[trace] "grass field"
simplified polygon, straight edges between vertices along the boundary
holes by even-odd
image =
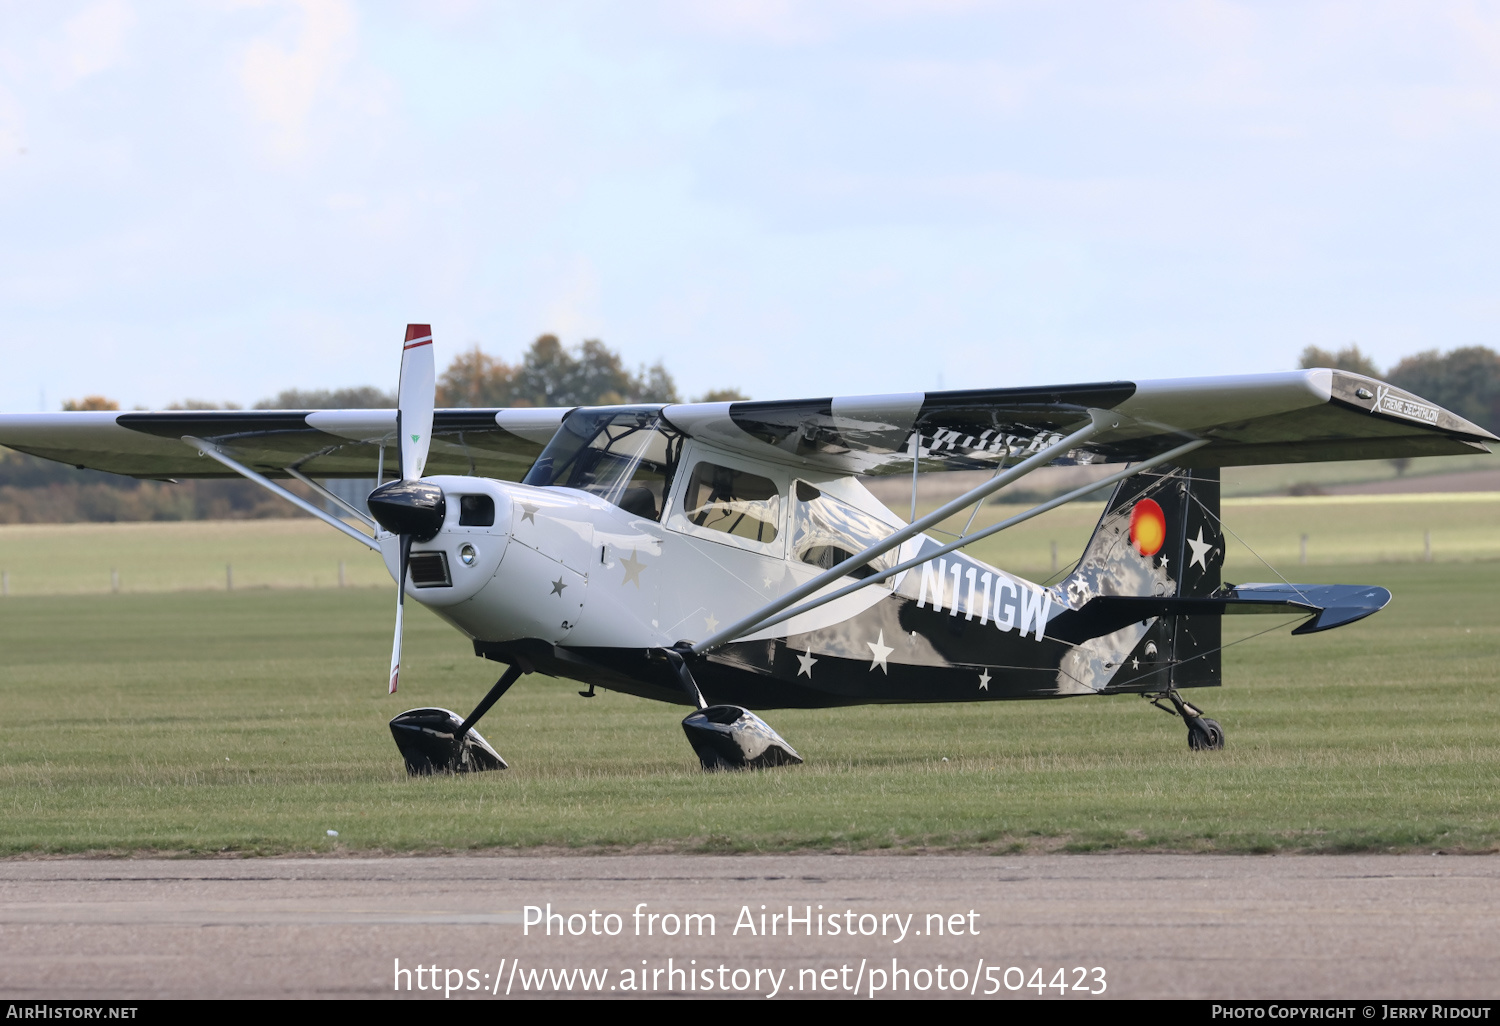
[[[376,554],[310,518],[250,521],[40,525],[0,525],[0,565],[10,597],[110,593],[115,570],[121,594],[183,590],[226,590],[230,565],[236,588],[335,588],[342,560],[348,587],[391,587],[391,578]],[[1429,533],[1435,562],[1500,559],[1500,492],[1374,496],[1267,497],[1224,500],[1222,513],[1229,527],[1263,557],[1282,568],[1298,565],[1301,534],[1308,534],[1308,565],[1419,561],[1425,557],[1424,533]],[[1082,549],[1103,508],[1100,503],[1076,503],[1053,511],[972,546],[974,556],[1042,580],[1051,573],[1051,544],[1056,541],[1060,566],[1066,566]],[[1232,579],[1255,579],[1270,573],[1243,543],[1231,539],[1226,566]],[[976,519],[976,530],[1022,511],[1021,506],[985,506]],[[966,514],[943,526],[960,531]]]
[[[1286,573],[1299,567],[1302,535],[1307,535],[1307,565],[1322,565],[1425,561],[1429,536],[1433,562],[1500,560],[1500,493],[1478,493],[1239,498],[1223,500],[1221,513],[1231,535],[1224,570],[1232,580],[1262,579],[1272,574],[1262,558]],[[1056,542],[1062,568],[1082,550],[1103,509],[1102,503],[1074,503],[1050,512],[975,544],[968,551],[992,564],[1046,578],[1051,572],[1051,543]],[[1024,511],[1022,506],[986,506],[975,520],[974,530]],[[967,513],[942,525],[955,533],[962,529]]]
[[[112,591],[112,571],[116,572],[120,592],[226,589],[231,565],[236,589],[337,587],[341,560],[345,565],[345,583],[350,586],[391,586],[391,577],[376,553],[309,517],[264,520],[0,525],[0,564],[10,596],[107,593]]]
[[[1223,494],[1227,496],[1250,496],[1283,493],[1292,486],[1300,484],[1323,486],[1393,480],[1399,477],[1416,478],[1437,474],[1450,474],[1494,469],[1500,462],[1495,453],[1469,455],[1415,458],[1400,469],[1390,460],[1344,461],[1315,463],[1285,464],[1223,468],[1221,475]]]
[[[1189,753],[1182,725],[1135,698],[769,713],[768,718],[809,760],[805,766],[757,774],[701,774],[677,723],[685,711],[608,693],[584,702],[569,682],[527,677],[492,711],[483,728],[513,769],[470,777],[407,780],[385,723],[398,710],[431,703],[466,711],[492,680],[497,667],[474,658],[463,639],[419,608],[410,616],[403,695],[384,695],[392,599],[389,587],[208,590],[12,596],[0,603],[0,699],[10,722],[0,741],[0,853],[157,851],[257,853],[549,846],[686,850],[1039,849],[1162,849],[1203,851],[1494,850],[1500,843],[1500,609],[1495,601],[1497,564],[1486,562],[1496,504],[1391,503],[1357,506],[1304,501],[1225,513],[1257,547],[1304,531],[1356,555],[1355,537],[1379,540],[1430,522],[1439,563],[1416,562],[1410,548],[1380,550],[1393,562],[1283,568],[1306,580],[1386,584],[1397,600],[1379,616],[1324,635],[1291,639],[1284,629],[1227,651],[1225,688],[1196,693],[1229,734],[1225,752]],[[147,532],[160,587],[193,580],[192,560],[204,557]],[[297,582],[297,561],[271,540],[238,538],[224,527],[220,544],[268,552],[264,580]],[[75,530],[30,534],[27,557],[45,567],[72,557]],[[358,546],[308,533],[304,545],[321,561],[362,556]],[[1066,538],[1059,523],[1008,544],[1035,561],[1052,536]],[[14,559],[13,534],[0,533],[0,554]],[[1437,545],[1443,530],[1471,547]],[[1269,617],[1233,621],[1263,630]]]

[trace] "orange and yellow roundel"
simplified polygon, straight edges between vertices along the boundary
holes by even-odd
[[[1135,505],[1130,518],[1130,539],[1142,556],[1150,556],[1156,554],[1164,545],[1166,530],[1165,518],[1162,508],[1152,498],[1140,499]]]

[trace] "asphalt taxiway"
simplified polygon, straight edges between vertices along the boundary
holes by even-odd
[[[1490,998],[1500,995],[1500,859],[1482,856],[847,856],[500,855],[466,857],[165,860],[54,859],[0,862],[0,994],[6,998],[343,997],[510,1000],[549,993],[767,995],[774,981],[778,996],[982,996],[1093,1000],[1101,978],[1105,997],[1265,998]],[[550,902],[553,936],[525,920]],[[694,936],[682,935],[685,915],[712,916],[694,920]]]

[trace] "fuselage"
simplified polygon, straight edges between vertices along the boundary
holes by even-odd
[[[543,671],[660,700],[686,703],[687,698],[651,651],[703,638],[817,576],[830,562],[903,525],[853,477],[808,480],[759,465],[753,471],[774,484],[779,499],[758,511],[776,521],[754,538],[699,523],[684,510],[688,475],[680,475],[657,518],[645,517],[578,488],[519,484],[471,477],[428,477],[445,491],[447,515],[436,537],[414,544],[407,593],[472,639],[477,653],[504,660],[524,659]],[[708,699],[756,708],[995,699],[1059,694],[1059,664],[1069,647],[1044,637],[1049,617],[1065,608],[1061,594],[957,552],[717,649],[694,665],[699,685]],[[733,464],[734,456],[691,445],[682,463]],[[891,552],[884,565],[892,565],[938,543],[924,535]],[[386,535],[381,549],[394,578],[398,551],[395,537]],[[823,589],[830,592],[853,581],[847,576]]]
[[[824,474],[736,453],[684,435],[664,420],[658,408],[624,407],[570,416],[521,484],[461,475],[423,478],[422,486],[442,489],[443,523],[413,544],[407,592],[472,639],[477,654],[645,697],[686,704],[690,698],[661,650],[710,638],[856,555],[877,549],[905,524],[851,475]],[[1177,595],[1182,568],[1166,550],[1143,556],[1128,539],[1128,507],[1108,508],[1076,570],[1053,586],[1042,586],[955,551],[712,649],[694,660],[692,674],[707,700],[755,708],[1054,697],[1081,694],[1218,683],[1217,661],[1197,654],[1217,645],[1217,620],[1195,633],[1179,630],[1181,617],[1149,618],[1079,642],[1048,635],[1051,621],[1100,595]],[[920,534],[823,586],[814,599],[938,549],[938,541]],[[1136,479],[1169,509],[1167,529],[1179,539],[1195,513],[1187,479],[1170,475]],[[397,573],[399,542],[389,534],[381,539],[387,567]],[[1218,586],[1217,567],[1195,580],[1200,591]],[[1217,479],[1206,497],[1217,507]]]

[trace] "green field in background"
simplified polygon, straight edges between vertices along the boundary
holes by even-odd
[[[391,586],[391,579],[378,555],[311,518],[276,520],[0,526],[0,562],[11,596],[109,593],[112,570],[117,570],[122,593],[227,589],[226,565],[233,565],[236,589],[336,587],[339,561],[344,563],[348,587]],[[1308,565],[1420,561],[1424,556],[1424,532],[1429,532],[1434,561],[1500,560],[1500,493],[1459,493],[1450,495],[1337,496],[1225,499],[1222,512],[1227,525],[1257,552],[1284,571],[1299,564],[1301,534],[1308,534]],[[1081,551],[1103,508],[1101,503],[1074,503],[1036,518],[971,547],[973,556],[1039,580],[1051,575],[1051,543],[1057,542],[1059,567],[1067,566]],[[1242,542],[1231,539],[1225,568],[1231,580],[1258,579],[1271,574]],[[977,529],[1022,511],[1025,506],[984,506],[974,524]],[[942,525],[957,532],[967,514]]]
[[[345,583],[351,587],[378,585],[393,587],[391,576],[376,553],[310,517],[290,519],[64,524],[0,526],[0,570],[5,571],[11,596],[106,593],[112,590],[111,570],[117,571],[122,593],[180,590],[224,590],[227,586],[226,566],[232,566],[236,588],[325,588],[338,586],[340,560],[345,564]]]
[[[1307,565],[1424,561],[1426,551],[1425,535],[1430,535],[1432,559],[1439,562],[1500,559],[1500,493],[1416,494],[1411,495],[1279,497],[1224,499],[1220,511],[1231,536],[1228,541],[1224,573],[1232,580],[1264,579],[1272,574],[1261,558],[1289,575],[1301,565],[1301,536],[1307,534]],[[1051,543],[1057,542],[1060,568],[1072,562],[1081,552],[1103,510],[1103,503],[1072,503],[974,544],[968,551],[977,558],[1009,570],[1046,577],[1051,571]],[[976,520],[973,531],[1024,511],[1026,506],[984,506]],[[966,514],[942,525],[955,532],[962,529]]]
[[[1294,639],[1283,629],[1226,652],[1226,687],[1192,693],[1226,727],[1226,751],[1189,753],[1182,726],[1136,697],[766,713],[809,762],[771,772],[702,774],[677,723],[686,710],[608,693],[585,702],[570,682],[526,677],[489,715],[483,729],[513,769],[466,777],[407,780],[385,721],[417,704],[468,710],[498,669],[473,657],[464,639],[412,605],[402,695],[384,694],[392,606],[387,589],[279,589],[12,597],[0,602],[0,695],[9,723],[0,740],[0,853],[131,851],[275,853],[553,846],[701,851],[918,849],[1039,850],[1163,849],[1196,851],[1491,850],[1500,847],[1500,622],[1492,564],[1394,563],[1305,569],[1302,579],[1387,584],[1397,596],[1385,613],[1331,633]],[[1234,629],[1263,629],[1271,618],[1247,616]]]
[[[1221,472],[1222,488],[1224,496],[1248,496],[1281,493],[1296,485],[1312,485],[1321,487],[1409,478],[1415,479],[1438,474],[1453,474],[1500,469],[1500,457],[1493,453],[1478,453],[1471,455],[1415,458],[1400,466],[1393,460],[1376,460],[1278,464],[1224,468]]]

